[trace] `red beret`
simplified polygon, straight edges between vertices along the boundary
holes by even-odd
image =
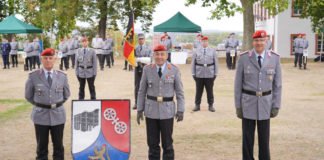
[[[54,56],[55,54],[55,50],[51,48],[48,48],[44,50],[43,51],[41,54],[41,56]]]
[[[208,40],[208,37],[207,36],[203,36],[201,40]]]
[[[267,34],[265,30],[257,30],[253,35],[253,39],[258,38],[264,38],[268,35]]]
[[[164,35],[160,37],[162,38],[161,39],[165,38],[165,35]]]
[[[165,46],[160,44],[161,45],[157,45],[154,49],[154,52],[159,51],[166,51],[166,47]]]

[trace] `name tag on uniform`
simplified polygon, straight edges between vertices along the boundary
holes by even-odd
[[[309,50],[305,49],[303,51],[303,56],[307,57],[308,55],[308,51]]]
[[[230,50],[230,56],[233,57],[235,56],[235,50]]]
[[[275,73],[274,69],[268,69],[267,72],[268,79],[271,81],[273,80],[273,77]]]

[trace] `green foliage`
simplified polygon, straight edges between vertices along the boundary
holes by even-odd
[[[311,22],[312,22],[312,27],[313,31],[318,33],[320,32],[324,32],[324,1],[322,0],[312,0],[310,1],[298,1],[298,5],[302,6],[302,18],[310,18]]]

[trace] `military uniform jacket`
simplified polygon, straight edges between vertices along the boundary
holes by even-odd
[[[138,45],[135,50],[135,57],[152,57],[152,51],[150,47],[146,45],[142,45],[142,47],[139,45]]]
[[[167,63],[162,75],[160,79],[158,73],[156,64],[147,65],[144,67],[143,72],[142,78],[140,83],[140,87],[138,92],[137,111],[144,111],[144,115],[149,118],[154,119],[169,119],[174,117],[176,112],[185,112],[185,102],[182,81],[181,82],[180,70],[175,66],[173,64]],[[174,101],[164,102],[159,102],[145,98],[148,95],[156,97],[160,96],[165,97],[173,97],[176,93],[177,106]]]
[[[18,43],[16,42],[10,42],[11,49],[10,54],[11,55],[17,55],[18,47]]]
[[[198,78],[212,78],[218,74],[218,60],[216,52],[216,50],[208,47],[206,48],[202,48],[202,47],[194,51],[192,58],[191,66],[192,74]]]
[[[96,54],[102,54],[102,48],[103,42],[102,38],[93,38],[92,41],[92,46],[94,49]]]
[[[40,46],[38,41],[34,41],[33,43],[32,41],[33,48],[32,55],[35,56],[39,56]]]
[[[270,119],[270,113],[272,108],[280,108],[281,104],[282,79],[281,74],[280,56],[272,51],[266,51],[262,65],[262,68],[259,67],[256,57],[256,53],[252,50],[253,51],[244,52],[239,58],[236,72],[235,81],[235,105],[237,109],[242,109],[243,113],[243,117],[247,119],[258,120],[265,120]],[[242,93],[242,89],[251,91],[260,92],[272,91],[273,92],[269,95],[259,97],[254,95],[250,95]]]
[[[27,57],[29,57],[33,56],[33,52],[32,54],[33,50],[33,44],[31,43],[26,43],[24,46],[24,50],[26,53]]]
[[[75,54],[74,39],[69,39],[71,40],[66,41],[67,49],[68,49],[67,54],[67,55],[71,55]]]
[[[65,110],[63,106],[57,108],[49,109],[39,107],[35,106],[36,103],[47,105],[55,104],[57,103],[64,102],[68,99],[70,95],[70,91],[68,81],[66,74],[60,71],[54,70],[52,77],[52,84],[53,85],[49,86],[45,73],[43,69],[39,69],[30,73],[27,81],[25,87],[25,97],[27,101],[34,105],[32,111],[31,116],[32,121],[36,124],[53,126],[65,123],[66,119],[66,115]]]
[[[161,41],[161,45],[162,43],[166,48],[168,53],[170,53],[172,48],[172,43],[171,39],[166,39],[163,41]]]
[[[111,54],[113,52],[113,48],[114,44],[113,40],[110,38],[106,39],[104,42],[103,40],[102,50],[103,48],[103,53],[101,54],[106,54],[104,55]]]
[[[1,48],[3,56],[4,55],[9,55],[11,48],[10,44],[6,42],[7,43],[2,43]]]
[[[308,41],[305,39],[301,38],[296,42],[295,51],[297,53],[303,53],[303,50],[308,48]]]
[[[225,43],[226,53],[229,53],[231,49],[232,50],[235,50],[236,53],[237,49],[238,45],[239,47],[239,41],[238,40],[233,38],[228,38],[230,39],[227,39]]]
[[[66,57],[67,56],[68,48],[66,44],[66,42],[60,42],[59,47],[59,51],[62,52],[63,57]]]
[[[90,78],[97,75],[97,58],[95,52],[92,48],[79,48],[75,58],[76,70],[75,70],[77,77],[84,78]]]

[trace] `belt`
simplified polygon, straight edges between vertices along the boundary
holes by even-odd
[[[147,96],[148,99],[160,102],[164,102],[173,101],[173,97],[164,97],[160,96],[156,97],[148,95]]]
[[[83,66],[79,66],[80,68],[85,69],[85,68],[88,69],[93,68],[93,66],[89,66],[85,67]]]
[[[243,89],[242,88],[242,92],[249,95],[258,96],[258,97],[270,95],[272,92],[271,90],[264,92],[259,92],[251,91]]]
[[[64,102],[59,102],[59,103],[48,105],[37,103],[34,104],[35,106],[43,108],[50,109],[57,108],[63,105]]]
[[[208,64],[201,64],[195,63],[195,65],[200,66],[208,67],[214,65],[216,63]]]

